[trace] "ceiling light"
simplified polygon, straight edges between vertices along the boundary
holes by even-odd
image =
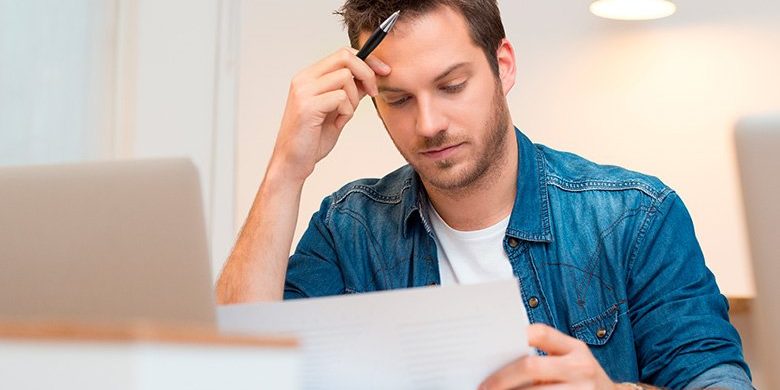
[[[610,19],[625,20],[645,20],[662,18],[672,15],[676,10],[675,4],[668,0],[597,0],[591,3],[590,8],[591,12],[598,16]]]

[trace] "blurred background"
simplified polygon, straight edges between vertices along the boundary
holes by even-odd
[[[67,0],[0,0],[0,166],[112,159],[181,156],[191,157],[199,170],[215,278],[248,211],[268,162],[286,99],[290,79],[298,71],[349,42],[339,20],[333,13],[342,0]],[[624,21],[601,18],[590,12],[588,0],[499,0],[506,30],[518,56],[518,81],[508,100],[515,124],[535,142],[573,152],[600,163],[613,164],[655,175],[679,192],[691,212],[707,262],[732,305],[732,320],[740,330],[758,389],[766,374],[754,351],[750,301],[756,296],[734,144],[734,126],[740,118],[780,109],[780,2],[773,0],[682,0],[673,15],[658,20]],[[320,164],[305,186],[296,240],[323,198],[347,182],[362,177],[379,177],[405,163],[390,141],[370,104],[363,103],[332,154]]]

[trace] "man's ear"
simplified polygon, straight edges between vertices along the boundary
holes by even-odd
[[[502,86],[504,95],[506,96],[515,84],[516,72],[516,61],[514,49],[511,43],[505,38],[504,38],[497,49],[496,54],[500,79]]]

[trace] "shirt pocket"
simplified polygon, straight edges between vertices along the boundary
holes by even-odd
[[[578,322],[570,326],[570,334],[589,345],[594,346],[600,346],[607,343],[617,328],[619,309],[617,305],[613,305],[602,313],[590,318]]]

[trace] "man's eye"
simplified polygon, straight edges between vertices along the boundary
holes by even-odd
[[[464,82],[454,85],[449,85],[442,87],[442,91],[443,90],[447,93],[455,93],[459,92],[465,88],[466,84],[465,80]]]
[[[405,104],[410,98],[408,97],[404,97],[399,99],[388,103],[388,104],[392,106],[399,107]]]

